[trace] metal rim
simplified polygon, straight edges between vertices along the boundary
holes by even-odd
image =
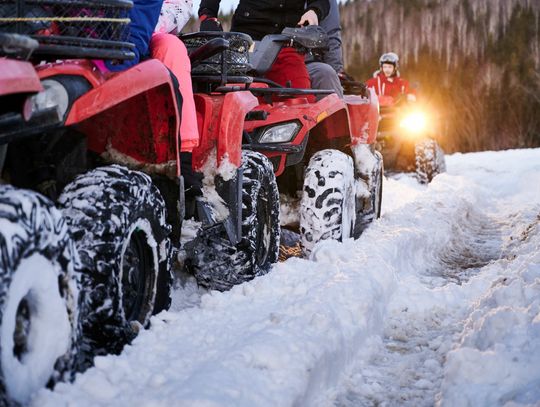
[[[31,317],[32,315],[31,310],[27,296],[23,297],[18,305],[15,320],[15,328],[13,334],[13,355],[21,362],[24,356],[28,351],[28,339],[31,329]]]
[[[271,212],[269,209],[269,202],[267,189],[261,186],[257,199],[257,207],[256,212],[257,220],[256,243],[255,260],[257,265],[262,266],[267,262],[271,240],[272,223]]]
[[[121,282],[122,304],[123,309],[126,320],[143,322],[148,293],[148,289],[152,276],[152,270],[154,266],[152,250],[148,244],[148,240],[145,232],[136,228],[131,235],[122,259],[122,277]]]

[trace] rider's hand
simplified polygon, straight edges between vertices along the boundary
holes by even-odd
[[[355,81],[354,77],[353,77],[345,72],[346,71],[340,71],[342,72],[338,72],[337,74],[341,82],[353,82]]]
[[[309,10],[303,14],[298,23],[299,26],[310,25],[318,25],[318,17],[315,11],[310,9],[311,10]]]
[[[209,17],[205,15],[201,15],[199,19],[200,19],[200,31],[223,31],[222,27],[218,19],[214,17]]]

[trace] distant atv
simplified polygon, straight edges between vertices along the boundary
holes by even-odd
[[[316,243],[322,240],[358,237],[368,224],[380,215],[383,172],[382,156],[374,150],[378,118],[377,98],[372,94],[361,96],[351,95],[342,100],[328,90],[299,89],[287,88],[263,78],[284,46],[291,46],[304,51],[323,46],[327,38],[321,32],[312,28],[285,29],[282,34],[266,36],[250,57],[247,52],[251,44],[249,37],[238,33],[203,32],[181,36],[190,50],[202,43],[218,45],[220,41],[228,41],[229,47],[220,56],[202,61],[193,67],[193,80],[197,91],[195,98],[197,106],[212,106],[218,99],[249,98],[241,95],[249,92],[256,97],[254,106],[245,118],[242,148],[249,157],[262,153],[271,161],[271,168],[266,167],[268,160],[257,159],[257,169],[263,173],[273,170],[277,178],[280,194],[294,197],[301,191],[299,228],[303,252],[308,255]],[[267,219],[266,224],[245,225],[262,238],[258,239],[258,253],[267,253],[269,247],[274,248],[278,205],[277,192],[262,183],[260,187],[265,192],[261,204],[257,203],[258,222]],[[227,110],[221,125],[225,128],[238,124],[235,111]],[[310,95],[325,96],[317,102],[307,100]],[[244,203],[253,206],[254,199]],[[199,262],[208,265],[208,260]]]
[[[381,118],[377,140],[377,145],[384,158],[386,169],[392,171],[416,172],[419,182],[428,184],[436,175],[446,171],[445,156],[434,135],[433,126],[426,109],[421,107],[415,103],[409,103],[403,98],[396,99],[388,96],[379,96]]]

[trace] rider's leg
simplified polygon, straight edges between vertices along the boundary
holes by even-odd
[[[266,77],[271,80],[283,86],[287,86],[289,81],[292,88],[309,89],[311,86],[311,82],[304,60],[304,56],[299,54],[294,48],[283,48],[278,55],[271,69],[267,72]]]
[[[308,62],[307,65],[307,69],[309,73],[311,80],[311,88],[316,89],[332,90],[341,98],[343,98],[343,90],[338,76],[335,70],[328,64],[320,62]]]
[[[186,214],[187,218],[195,216],[195,197],[202,195],[202,174],[194,172],[192,166],[192,150],[199,145],[199,136],[196,113],[191,78],[191,64],[184,44],[175,36],[170,34],[156,33],[151,40],[151,47],[152,57],[161,61],[174,75],[177,79],[179,84],[179,89],[182,96],[182,112],[180,132],[181,142],[181,152],[180,156],[181,170],[184,179],[186,206]]]
[[[199,135],[191,79],[191,66],[187,51],[183,43],[176,36],[169,34],[157,33],[152,36],[150,47],[151,49],[152,57],[159,60],[172,71],[178,80],[180,92],[183,100],[182,107],[182,113],[180,133],[181,139],[181,152],[190,152],[199,144]]]

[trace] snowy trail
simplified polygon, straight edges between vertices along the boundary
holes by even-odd
[[[493,185],[494,179],[477,176],[492,169],[479,165],[470,173],[464,172],[455,156],[450,158],[450,170],[474,179],[483,190],[485,204],[481,213],[476,209],[467,213],[464,223],[456,222],[450,242],[438,255],[440,264],[426,273],[417,273],[415,283],[400,285],[389,305],[383,337],[376,337],[359,356],[356,369],[345,381],[342,392],[336,396],[333,405],[341,407],[378,406],[405,406],[462,405],[481,406],[502,405],[510,400],[538,405],[540,401],[540,375],[539,358],[527,366],[528,351],[540,349],[540,317],[538,304],[540,291],[538,281],[528,284],[513,273],[504,273],[500,271],[518,271],[522,267],[527,271],[532,267],[536,280],[540,275],[540,199],[529,200],[531,190],[538,197],[540,186],[537,176],[528,179],[520,205],[508,205],[508,196],[498,193],[508,191],[508,184],[501,190],[500,179]],[[471,334],[471,319],[480,319],[482,326],[486,321],[477,316],[482,313],[481,301],[495,303],[486,312],[495,315],[502,309],[515,315],[520,313],[505,307],[528,305],[532,332],[518,340],[518,352],[511,348],[516,344],[508,339],[495,344],[512,355],[512,361],[495,353],[494,362],[475,369],[474,364],[484,360],[461,360],[460,352],[466,355],[472,348],[467,347],[467,336],[479,335],[482,350],[487,350],[486,343],[514,328],[512,318],[502,318],[501,323],[508,326],[496,326],[497,332],[482,332],[482,327]],[[511,284],[532,289],[537,299],[521,305],[519,299],[511,295],[504,301],[498,301],[497,296]],[[512,379],[505,365],[509,362],[519,362],[517,371],[531,375],[523,387],[517,386],[509,391],[504,382]],[[449,357],[459,365],[458,376],[448,368],[443,369],[452,347],[456,351]],[[425,303],[428,295],[435,297],[437,303],[418,307],[418,303]],[[425,291],[420,302],[410,289]],[[470,289],[483,283],[492,283],[488,289]],[[504,371],[502,375],[493,375],[491,369]],[[452,297],[461,291],[466,297]],[[482,373],[477,376],[469,375],[471,371]],[[525,252],[524,267],[520,252]],[[517,184],[522,183],[520,177],[516,177]]]
[[[540,401],[540,186],[540,149],[450,156],[448,161],[449,173],[438,177],[427,188],[405,174],[385,183],[384,214],[358,241],[325,242],[315,249],[310,260],[291,259],[276,266],[271,273],[225,293],[199,293],[190,284],[172,310],[152,319],[152,329],[142,332],[121,355],[96,358],[96,366],[78,377],[74,384],[59,384],[53,393],[44,389],[35,396],[32,406],[310,406],[433,405],[438,399],[442,405],[503,405],[503,400],[524,404]]]

